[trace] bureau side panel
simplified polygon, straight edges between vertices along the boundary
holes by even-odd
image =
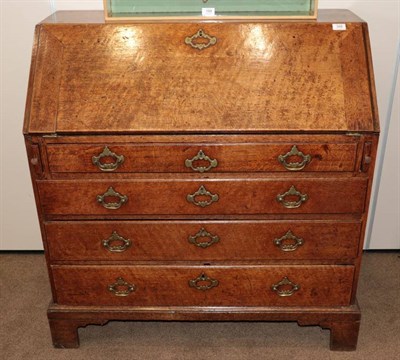
[[[51,264],[50,253],[46,236],[46,232],[44,224],[44,218],[45,218],[40,201],[37,184],[37,180],[45,177],[46,167],[43,161],[43,144],[41,138],[33,138],[29,136],[25,136],[25,144],[32,183],[38,218],[44,250],[45,251],[46,263],[51,286],[53,301],[57,300],[54,286],[53,275],[50,266]]]
[[[40,26],[40,35],[38,45],[34,75],[32,85],[32,90],[31,107],[29,115],[29,125],[27,129],[29,133],[54,133],[56,130],[56,125],[59,101],[59,89],[62,76],[63,53],[64,51],[63,44],[48,31]]]

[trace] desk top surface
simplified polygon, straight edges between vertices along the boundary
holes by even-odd
[[[337,132],[375,132],[379,129],[367,27],[361,20],[349,11],[321,11],[319,21],[286,21],[189,23],[104,24],[101,11],[87,12],[66,12],[56,12],[37,28],[24,131],[28,133],[200,133]],[[336,31],[330,22],[335,19],[347,25],[345,30]],[[209,44],[201,50],[192,45]]]

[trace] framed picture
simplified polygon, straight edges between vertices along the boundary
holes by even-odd
[[[224,20],[255,19],[259,20],[266,19],[316,19],[318,7],[318,0],[250,0],[246,1],[240,0],[136,0],[104,0],[105,20],[109,22],[144,21],[160,19],[165,20],[197,20],[201,19],[210,20]]]

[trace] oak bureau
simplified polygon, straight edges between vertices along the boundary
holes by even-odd
[[[301,325],[317,325],[331,330],[331,350],[355,350],[361,317],[356,294],[379,128],[367,24],[348,11],[321,10],[317,21],[193,21],[125,23],[105,24],[101,12],[57,12],[36,27],[24,128],[27,150],[53,296],[48,312],[54,347],[78,347],[78,328],[90,324],[104,324],[111,320],[296,321]],[[345,30],[335,31],[332,25],[338,23],[347,25]]]

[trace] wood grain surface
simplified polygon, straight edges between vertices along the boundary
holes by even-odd
[[[202,266],[122,266],[59,266],[52,266],[57,294],[57,303],[61,305],[108,305],[127,306],[131,305],[162,306],[277,306],[281,305],[292,306],[332,306],[349,305],[354,270],[353,266]],[[278,296],[270,287],[280,282],[285,276],[301,288],[291,296],[284,297]],[[108,285],[114,284],[120,276],[127,282],[135,285],[137,290],[124,297],[116,296],[108,290]],[[219,282],[218,286],[208,290],[203,291],[189,286],[189,281],[198,277],[202,273]]]
[[[365,198],[367,186],[367,178],[344,178],[284,179],[248,179],[238,177],[230,180],[196,179],[160,179],[107,181],[103,180],[63,180],[37,181],[42,209],[46,215],[106,215],[112,217],[124,214],[148,214],[170,215],[177,214],[184,215],[219,214],[223,215],[242,214],[270,214],[323,213],[362,213],[364,209]],[[302,203],[300,207],[292,209],[287,208],[277,201],[277,196],[286,193],[293,186],[304,195],[308,195],[308,200]],[[118,209],[114,210],[106,208],[96,200],[99,195],[105,194],[110,187],[123,196],[127,196],[129,200]],[[188,201],[186,196],[195,194],[202,186],[213,195],[218,195],[218,200],[205,207],[198,206]],[[211,196],[201,195],[195,198],[196,202],[204,201],[211,202]],[[287,201],[299,201],[297,196],[288,196]],[[106,203],[120,201],[117,199],[106,199]]]
[[[361,225],[359,221],[304,221],[299,220],[283,221],[146,221],[104,221],[99,224],[95,221],[71,222],[45,222],[46,234],[51,261],[181,261],[210,261],[281,260],[328,260],[353,259],[357,256]],[[114,232],[131,241],[131,245],[123,252],[111,252],[103,246],[103,240],[109,239]],[[289,230],[302,241],[302,245],[293,251],[283,251],[273,241],[286,235]],[[195,237],[196,243],[211,243],[214,236],[219,240],[206,247],[200,247],[190,242],[190,237],[194,237],[203,229],[212,235]],[[282,244],[293,244],[295,241],[286,240]],[[120,243],[110,243],[115,246]]]
[[[285,131],[374,131],[374,124],[367,61],[362,24],[348,22],[346,31],[333,31],[330,23],[283,23],[165,24],[155,23],[151,24],[63,25],[41,25],[29,130],[33,133],[55,131],[59,133],[84,132],[150,132],[248,132]],[[184,43],[185,38],[196,33],[200,28],[218,39],[217,44],[201,52]]]
[[[376,154],[379,126],[367,24],[349,11],[321,11],[317,21],[189,21],[104,24],[103,12],[58,12],[39,24],[36,29],[25,115],[24,133],[54,301],[49,308],[49,319],[54,345],[58,347],[78,347],[78,327],[115,320],[247,320],[297,321],[302,325],[317,325],[331,329],[331,349],[336,350],[354,350],[357,343],[360,315],[355,297]],[[277,159],[295,146],[312,160],[299,172],[288,171]],[[106,147],[125,159],[114,172],[103,172],[92,162]],[[201,151],[219,164],[201,174],[184,163]],[[216,44],[200,51],[184,42],[200,30],[217,38]],[[308,198],[298,207],[289,209],[276,199],[293,187]],[[136,287],[127,297],[116,296],[107,289],[120,277]],[[290,296],[279,296],[270,288],[287,277],[300,288]],[[128,239],[130,246],[117,254],[104,246],[113,233]],[[290,232],[302,241],[294,251],[282,251],[275,241]],[[188,284],[202,274],[218,281],[217,286],[207,290],[198,290]],[[119,198],[108,195],[101,204],[98,198],[111,188],[128,198],[118,209],[106,209]],[[334,31],[331,23],[346,23],[346,31]],[[192,167],[209,166],[209,160],[195,160]],[[212,203],[202,207],[192,202],[209,201],[214,194]],[[292,155],[287,162],[301,162],[301,157]],[[285,201],[297,201],[299,196],[287,195]],[[193,196],[201,188],[211,194]],[[109,156],[101,161],[110,164],[116,160]],[[285,239],[282,244],[293,245],[296,240]],[[110,244],[117,246],[124,243],[114,239]],[[195,246],[198,241],[210,246]]]
[[[101,154],[106,146],[115,154],[124,156],[124,161],[114,172],[134,172],[139,173],[166,172],[181,173],[186,172],[197,173],[192,168],[185,165],[186,160],[194,159],[201,151],[212,160],[216,160],[218,165],[205,172],[255,172],[276,171],[285,172],[289,171],[278,160],[279,156],[288,154],[294,145],[306,156],[310,156],[311,160],[302,171],[315,171],[319,172],[338,171],[350,172],[354,170],[357,147],[356,143],[346,144],[341,143],[327,144],[305,144],[292,142],[279,144],[268,143],[230,144],[198,144],[194,143],[174,144],[153,143],[140,145],[136,144],[123,144],[116,143],[83,145],[85,144],[51,145],[47,146],[48,159],[51,172],[103,172],[100,168],[92,163],[92,157]],[[208,167],[212,164],[210,159],[193,161],[193,168]],[[305,158],[298,156],[291,156],[286,159],[287,163],[296,162],[301,163]],[[115,158],[109,158],[100,162],[115,163]]]

